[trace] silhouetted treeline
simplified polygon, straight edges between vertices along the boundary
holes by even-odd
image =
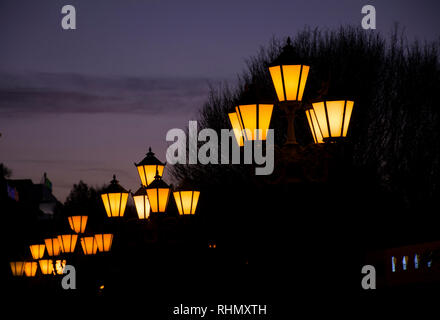
[[[426,209],[439,195],[439,147],[440,123],[437,96],[440,91],[440,78],[438,55],[439,43],[408,42],[404,34],[397,27],[392,35],[386,37],[374,31],[351,27],[342,27],[336,30],[305,29],[292,38],[295,55],[299,64],[311,65],[304,98],[305,102],[321,98],[343,97],[354,99],[355,105],[349,131],[349,142],[351,146],[353,167],[360,169],[374,186],[393,197],[408,209]],[[200,112],[199,126],[218,130],[231,127],[226,113],[233,111],[237,102],[252,95],[255,101],[277,101],[267,66],[277,57],[285,44],[284,40],[273,40],[255,56],[247,60],[247,68],[239,75],[236,87],[212,88],[210,96]],[[173,167],[173,176],[178,179],[192,180],[195,185],[210,186],[216,184],[252,179],[253,170],[247,170],[240,166],[228,166],[178,165]],[[281,111],[276,107],[270,126],[275,129],[276,142],[280,147],[285,140],[286,122]],[[303,145],[313,142],[303,112],[297,115],[296,130],[298,141]]]

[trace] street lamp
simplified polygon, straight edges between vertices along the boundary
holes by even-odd
[[[37,260],[42,258],[44,254],[45,248],[45,244],[37,244],[35,245],[31,245],[29,246],[33,259]]]
[[[113,179],[110,184],[101,195],[102,200],[108,217],[122,217],[124,214],[129,192],[122,187],[118,182],[115,175],[113,175]]]
[[[273,109],[273,104],[261,104],[257,103],[257,104],[240,105],[236,106],[236,112],[239,125],[243,136],[246,141],[253,140],[266,140],[267,131],[269,127]],[[233,121],[235,122],[235,118]]]
[[[354,102],[349,100],[334,100],[332,101],[327,100],[319,102],[312,103],[314,113],[309,115],[314,116],[315,120],[314,123],[317,123],[321,135],[324,142],[333,143],[346,136],[353,108]]]
[[[98,245],[96,240],[94,236],[88,236],[86,237],[81,237],[80,240],[84,255],[94,255],[96,254]]]
[[[164,182],[159,174],[156,174],[154,181],[149,184],[146,188],[146,190],[151,209],[151,212],[156,213],[161,213],[165,212],[167,207],[170,193],[170,187]]]
[[[297,144],[294,127],[295,112],[301,108],[301,103],[310,68],[309,66],[295,63],[294,52],[290,38],[288,38],[287,42],[278,58],[270,65],[269,70],[274,87],[281,107],[287,115],[288,125],[287,139],[286,144]]]
[[[25,262],[24,269],[25,275],[28,277],[35,277],[37,271],[38,265],[36,261],[27,261],[29,262]]]
[[[54,268],[53,260],[49,259],[41,259],[43,260],[39,260],[40,269],[43,275],[53,274]]]
[[[113,234],[95,234],[95,238],[97,243],[97,247],[99,252],[106,252],[110,251],[112,244],[113,238]]]
[[[147,192],[145,187],[141,185],[141,187],[137,190],[135,194],[133,194],[133,201],[134,199],[136,209],[139,219],[148,219],[150,215],[150,204],[148,198]]]
[[[73,253],[75,249],[77,241],[78,235],[74,234],[62,234],[64,235],[59,235],[58,238],[60,244],[61,250],[64,253]]]
[[[69,216],[68,219],[70,227],[74,232],[79,233],[84,233],[86,226],[88,218],[87,216]]]
[[[22,276],[24,272],[24,270],[25,262],[21,261],[13,261],[15,262],[10,262],[10,266],[11,270],[13,276]]]
[[[199,191],[175,191],[177,192],[173,192],[173,194],[179,213],[179,215],[194,215],[197,205],[199,199],[200,193]]]
[[[60,243],[58,237],[54,237],[56,238],[49,238],[44,240],[45,242],[46,247],[48,255],[51,256],[55,256],[59,255],[61,250]]]
[[[155,157],[152,151],[150,146],[149,151],[144,159],[135,165],[137,168],[141,181],[142,185],[146,187],[147,186],[154,181],[156,175],[162,176],[165,165],[165,163],[163,163]]]

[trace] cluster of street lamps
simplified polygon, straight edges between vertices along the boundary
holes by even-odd
[[[55,237],[44,239],[44,243],[33,244],[29,246],[32,260],[28,261],[16,261],[10,262],[11,271],[13,276],[35,277],[39,265],[42,275],[57,275],[62,274],[66,263],[65,257],[74,252],[79,238],[83,255],[95,255],[99,252],[110,252],[114,235],[111,233],[85,234],[88,216],[68,216],[69,225],[73,233],[60,234]],[[156,158],[150,148],[144,159],[136,165],[141,182],[141,187],[132,195],[135,205],[139,220],[148,220],[151,213],[164,214],[167,209],[171,191],[171,187],[161,179],[165,165]],[[114,218],[123,217],[130,192],[123,188],[113,175],[113,179],[100,195],[108,218]],[[183,216],[190,216],[195,214],[199,198],[201,192],[193,190],[175,190],[173,194],[179,214]],[[49,258],[44,258],[46,251]]]
[[[310,68],[308,65],[298,64],[294,60],[293,49],[289,37],[287,43],[280,55],[269,67],[269,71],[276,93],[280,107],[285,111],[288,120],[287,145],[297,144],[294,126],[295,113],[299,110],[304,110],[315,143],[334,143],[346,137],[354,103],[353,101],[344,99],[336,100],[326,100],[314,102],[304,107],[302,101]],[[274,105],[257,103],[236,106],[234,112],[228,114],[231,125],[234,130],[236,141],[242,147],[246,141],[259,140],[266,140],[266,134],[269,127]]]
[[[335,143],[346,136],[353,108],[354,102],[346,99],[338,100],[326,100],[314,102],[304,108],[302,100],[310,67],[302,64],[296,64],[292,60],[292,47],[289,39],[280,56],[268,67],[280,106],[286,113],[288,122],[287,145],[297,145],[294,126],[295,113],[299,110],[304,110],[315,143]],[[84,235],[88,218],[87,216],[69,216],[68,220],[70,227],[74,233],[57,235],[57,237],[45,239],[43,244],[34,244],[29,246],[33,261],[17,261],[9,263],[13,276],[22,276],[35,277],[39,263],[42,274],[62,274],[66,261],[62,256],[75,252],[76,243],[79,237],[84,255],[94,255],[98,252],[107,252],[111,250],[113,234],[109,233],[104,234]],[[166,165],[156,158],[150,148],[144,159],[135,165],[141,181],[141,187],[132,195],[138,216],[140,220],[150,219],[150,213],[161,214],[166,212],[171,192],[171,187],[161,179]],[[236,106],[234,112],[228,114],[238,145],[243,146],[247,141],[266,140],[267,131],[270,125],[274,104],[266,104],[256,103]],[[123,218],[130,192],[123,188],[113,175],[113,179],[101,195],[102,201],[108,218]],[[183,216],[195,214],[200,194],[197,190],[175,190],[173,194],[179,214]],[[43,259],[46,248],[49,258]]]

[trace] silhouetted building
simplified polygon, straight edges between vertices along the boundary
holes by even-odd
[[[45,172],[42,181],[40,184],[34,184],[31,179],[3,179],[1,188],[2,198],[5,198],[8,204],[6,208],[11,211],[27,211],[27,214],[31,215],[35,214],[38,219],[48,219],[53,218],[56,208],[59,203],[57,199],[52,193],[52,185]],[[10,212],[11,215],[14,212]]]

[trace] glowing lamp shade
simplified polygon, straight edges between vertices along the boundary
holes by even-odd
[[[51,274],[53,274],[54,269],[53,260],[49,259],[42,259],[44,260],[39,260],[40,269],[42,273],[42,274],[46,275]]]
[[[25,261],[16,261],[14,262],[10,262],[10,266],[11,270],[13,276],[22,276],[24,272]]]
[[[54,273],[59,275],[63,274],[64,269],[66,265],[66,260],[56,260],[55,263],[55,268]]]
[[[336,100],[334,101],[325,101],[314,103],[312,103],[314,114],[324,142],[334,142],[341,138],[346,137],[349,125],[354,103],[353,101],[345,100]]]
[[[161,213],[165,212],[168,204],[170,192],[170,187],[163,181],[159,175],[156,175],[155,179],[152,183],[147,186],[146,190],[150,204],[151,212],[156,213]]]
[[[278,65],[269,67],[270,74],[277,94],[278,99],[280,102],[287,101],[301,101],[302,99],[306,83],[310,67],[305,65]]]
[[[238,116],[236,112],[234,112],[228,114],[232,128],[234,132],[234,135],[236,139],[237,143],[240,147],[243,146],[244,146],[244,138]]]
[[[78,235],[74,234],[63,234],[65,235],[60,235],[58,236],[58,240],[60,245],[61,251],[64,253],[73,253],[75,249],[77,241]]]
[[[38,244],[34,245],[29,245],[30,249],[33,259],[38,260],[36,259],[40,259],[43,257],[45,250],[45,244]]]
[[[87,216],[69,216],[68,219],[70,227],[74,232],[79,233],[84,233],[86,226],[88,218]]]
[[[316,118],[316,115],[313,108],[310,108],[305,111],[309,126],[315,143],[324,143],[324,142],[318,122]]]
[[[29,262],[25,262],[24,268],[24,272],[27,277],[35,277],[37,271],[38,265],[39,264],[35,261],[31,261]]]
[[[249,105],[240,105],[236,107],[236,112],[239,124],[241,128],[245,140],[266,140],[267,132],[269,128],[271,118],[273,109],[273,104],[251,104]]]
[[[129,192],[120,186],[114,174],[112,182],[110,184],[106,189],[101,195],[102,200],[108,217],[110,218],[117,217],[123,217],[125,210]]]
[[[148,198],[147,192],[145,187],[141,186],[136,192],[133,196],[133,197],[135,204],[136,209],[139,219],[147,219],[150,215],[150,204]]]
[[[98,248],[97,242],[94,236],[90,236],[88,237],[84,237],[80,238],[81,245],[83,250],[83,253],[86,255],[95,255],[97,251],[97,246]]]
[[[113,234],[95,234],[95,238],[97,243],[97,247],[99,252],[107,252],[111,250],[112,243],[113,239]]]
[[[180,215],[191,215],[195,214],[196,209],[200,194],[200,192],[198,191],[176,191],[178,192],[173,192],[173,195]]]
[[[46,247],[48,255],[51,256],[56,256],[60,254],[61,250],[60,243],[58,238],[49,238],[44,240],[45,242]]]
[[[155,157],[152,151],[150,146],[149,151],[144,159],[135,165],[137,168],[139,176],[141,180],[142,185],[146,187],[155,180],[156,175],[162,176],[165,164],[163,163]]]

